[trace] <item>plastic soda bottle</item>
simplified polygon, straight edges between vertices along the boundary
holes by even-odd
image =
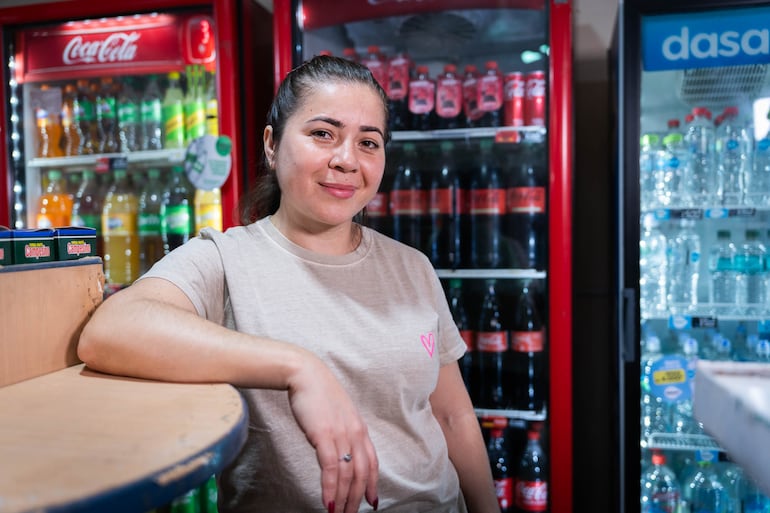
[[[42,158],[47,158],[54,157],[52,128],[49,119],[48,112],[45,108],[39,107],[35,111],[37,135],[37,149],[36,156]]]
[[[476,356],[475,347],[475,330],[472,329],[465,304],[465,299],[462,288],[462,280],[458,279],[453,279],[449,281],[448,300],[450,311],[462,338],[466,344],[466,351],[460,362],[461,371],[464,382],[471,398],[472,402],[476,403],[477,399],[476,387],[477,379],[475,365]]]
[[[76,116],[75,112],[77,91],[74,84],[67,84],[64,88],[61,111],[60,116],[62,132],[60,144],[61,149],[64,156],[72,156],[77,155],[80,142],[80,128],[76,121]]]
[[[493,144],[491,140],[482,140],[480,161],[472,180],[470,190],[471,248],[471,262],[474,268],[497,268],[503,265],[502,243],[502,230],[506,207],[506,190],[502,178],[498,160],[493,153]]]
[[[666,464],[666,459],[664,454],[658,450],[653,450],[651,466],[647,468],[642,477],[642,488],[640,500],[642,513],[680,513],[681,490],[675,474]]]
[[[215,75],[213,72],[206,75],[207,77],[207,82],[205,98],[206,131],[206,135],[219,136],[218,111],[218,100],[216,90],[216,84]]]
[[[189,182],[182,166],[173,166],[170,181],[164,192],[161,210],[161,230],[165,252],[169,252],[188,241],[190,237],[194,236],[194,216],[192,200],[192,186]]]
[[[167,149],[177,149],[185,147],[184,95],[179,83],[180,77],[179,72],[173,71],[168,74],[169,84],[164,97],[162,107],[164,134],[164,138],[163,147]]]
[[[461,218],[466,201],[466,190],[462,187],[460,172],[455,164],[454,145],[452,141],[441,141],[441,155],[438,172],[433,174],[428,198],[430,219],[431,219],[428,245],[429,256],[434,266],[440,268],[457,269],[461,262],[461,246],[462,242],[461,229]]]
[[[424,225],[426,224],[427,210],[426,192],[422,183],[422,174],[418,168],[417,153],[415,143],[405,143],[403,158],[396,173],[390,194],[390,210],[393,222],[393,235],[395,239],[418,249],[423,250]]]
[[[160,178],[160,169],[152,168],[147,171],[147,179],[139,195],[138,212],[138,230],[140,242],[140,272],[143,274],[165,255],[161,227],[161,209],[163,197],[163,185]]]
[[[196,189],[194,197],[195,225],[195,234],[199,234],[202,229],[206,227],[214,228],[219,231],[223,231],[223,221],[221,199],[221,189],[216,188],[211,190],[200,189]]]
[[[86,155],[93,154],[98,152],[98,133],[96,125],[96,111],[94,94],[94,89],[87,79],[81,79],[76,82],[77,94],[74,100],[74,109],[75,121],[79,128],[80,139],[78,150],[78,154]]]
[[[104,201],[102,219],[102,229],[104,241],[104,266],[105,280],[109,283],[115,285],[129,285],[139,277],[140,267],[140,247],[137,222],[138,200],[134,192],[125,168],[116,168],[114,172],[114,180],[108,191]]]
[[[79,189],[76,194],[73,209],[71,225],[76,226],[90,227],[96,229],[96,251],[98,255],[103,256],[102,223],[101,219],[102,213],[102,200],[101,189],[97,180],[94,170],[88,169],[83,171],[83,178]]]
[[[141,122],[142,126],[141,133],[141,141],[140,146],[141,150],[159,150],[163,148],[162,133],[162,125],[163,121],[162,108],[162,99],[156,75],[150,75],[144,94],[141,101],[140,110]]]
[[[496,494],[501,513],[514,512],[514,491],[515,473],[511,465],[505,437],[505,428],[507,424],[507,418],[495,417],[490,419],[485,419],[482,423],[485,427],[490,423],[489,438],[487,452],[490,462]]]
[[[65,190],[65,185],[61,171],[52,169],[47,172],[48,183],[44,192],[39,199],[37,219],[37,228],[50,228],[68,226],[71,224],[72,207],[72,200]]]
[[[527,443],[516,473],[516,484],[514,494],[514,502],[518,512],[540,512],[547,511],[548,503],[548,480],[547,457],[540,444],[540,433],[532,427],[527,434]]]
[[[463,105],[462,92],[462,81],[457,74],[457,67],[453,64],[448,64],[444,66],[443,73],[437,78],[436,87],[436,108],[437,128],[444,129],[449,129],[460,128],[463,122],[462,109]]]
[[[496,282],[493,278],[486,282],[487,290],[480,310],[476,340],[479,383],[478,393],[479,397],[479,406],[483,408],[508,408],[512,402],[512,395],[509,387],[511,370],[510,366],[509,335],[507,330],[502,323],[502,317],[496,289]]]
[[[497,127],[501,125],[501,110],[503,105],[504,95],[504,90],[503,77],[499,69],[497,61],[487,61],[485,65],[485,73],[479,78],[478,87],[478,104],[480,109],[484,113],[481,120],[481,126]]]
[[[135,88],[135,82],[133,78],[127,77],[123,82],[120,94],[117,100],[118,138],[119,151],[124,152],[130,152],[139,150],[139,139],[138,132],[141,120],[140,105]]]
[[[429,71],[427,66],[417,66],[416,75],[409,83],[408,100],[408,106],[412,119],[411,128],[415,130],[428,130],[432,128],[432,121],[434,113],[435,99],[435,92],[436,88],[435,83],[429,76]]]
[[[206,106],[204,98],[204,84],[205,72],[202,66],[189,66],[187,69],[187,93],[184,100],[185,138],[185,144],[189,144],[194,139],[202,136],[206,134]]]
[[[117,99],[114,82],[111,77],[105,77],[101,79],[101,86],[98,92],[96,103],[96,113],[100,142],[99,151],[103,153],[117,152],[119,149],[117,138]]]

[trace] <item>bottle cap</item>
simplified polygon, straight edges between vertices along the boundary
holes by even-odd
[[[528,441],[529,440],[538,440],[540,439],[540,435],[538,431],[534,430],[529,430],[527,434]]]
[[[664,454],[658,451],[654,451],[652,455],[652,461],[653,465],[663,465],[666,463],[666,459]]]

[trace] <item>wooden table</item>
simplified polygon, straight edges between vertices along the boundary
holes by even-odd
[[[0,513],[47,512],[141,513],[168,503],[174,498],[199,485],[232,461],[245,442],[247,430],[247,415],[241,396],[232,386],[221,384],[187,384],[165,383],[104,375],[77,365],[46,375],[0,388]]]

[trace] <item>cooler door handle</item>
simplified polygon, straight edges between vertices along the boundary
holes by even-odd
[[[636,341],[636,332],[637,328],[636,315],[636,290],[632,288],[625,288],[623,291],[623,321],[622,325],[623,331],[622,335],[623,339],[622,343],[623,357],[624,362],[629,363],[633,363],[637,361],[637,351],[638,347]]]

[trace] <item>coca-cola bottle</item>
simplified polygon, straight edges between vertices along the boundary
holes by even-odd
[[[435,82],[430,78],[427,66],[417,66],[415,77],[410,81],[408,94],[409,100],[409,109],[411,116],[411,128],[414,130],[428,130],[432,128],[432,119],[434,110],[435,98]]]
[[[501,126],[501,111],[504,99],[504,84],[503,77],[499,69],[496,61],[487,61],[485,65],[485,73],[478,80],[478,105],[483,114],[480,122],[480,126],[493,127]]]
[[[380,186],[375,196],[367,205],[365,211],[365,222],[367,226],[388,236],[393,236],[392,223],[392,218],[390,212],[390,197],[394,175],[399,168],[400,156],[397,150],[391,149],[388,153],[385,170]]]
[[[460,367],[465,384],[472,402],[477,403],[477,398],[476,388],[478,378],[475,363],[476,358],[475,343],[475,330],[472,328],[467,310],[465,306],[465,298],[463,294],[462,280],[458,279],[453,279],[449,281],[448,300],[450,311],[462,338],[466,344],[466,351],[463,357],[460,361]]]
[[[462,84],[463,98],[463,109],[464,123],[465,127],[470,128],[478,127],[483,113],[479,108],[478,99],[478,70],[475,65],[470,64],[465,66]]]
[[[537,303],[529,283],[525,283],[516,305],[511,328],[512,387],[514,398],[514,408],[519,410],[534,411],[540,411],[544,409],[546,398],[547,370],[545,352],[545,333],[542,321],[538,311]]]
[[[389,124],[392,131],[409,129],[410,118],[408,102],[408,91],[412,62],[409,57],[405,52],[400,52],[391,57],[388,66],[388,84],[387,91],[389,102]]]
[[[476,346],[478,359],[479,385],[478,394],[480,407],[505,409],[510,405],[511,399],[509,391],[510,358],[508,333],[503,324],[496,288],[496,282],[493,278],[486,282],[487,288],[479,315],[479,320],[476,338]]]
[[[437,172],[433,173],[429,195],[430,235],[428,244],[430,258],[434,266],[438,268],[456,269],[460,266],[462,237],[461,232],[461,218],[466,201],[465,196],[466,192],[462,185],[460,173],[455,164],[454,145],[451,141],[446,140],[441,142],[440,168]]]
[[[463,118],[463,87],[461,79],[457,75],[457,70],[455,64],[446,64],[441,75],[437,78],[436,87],[436,103],[435,108],[437,124],[437,128],[442,129],[452,129],[461,127]]]
[[[525,145],[519,159],[508,159],[513,163],[509,178],[507,193],[507,233],[511,240],[513,266],[519,268],[546,270],[547,225],[546,210],[546,177],[544,155],[541,145]]]
[[[507,424],[507,419],[502,417],[497,418],[488,419],[483,423],[490,426],[489,439],[487,447],[487,451],[490,463],[494,485],[500,509],[500,513],[506,513],[513,512],[514,502],[514,470],[510,464],[510,460],[505,437],[505,428]]]
[[[375,45],[372,45],[367,48],[367,53],[361,58],[361,64],[366,66],[383,89],[387,92],[388,84],[388,61],[381,52],[379,46]]]
[[[540,436],[538,431],[532,427],[527,434],[528,440],[517,469],[514,496],[515,511],[519,513],[548,512],[548,485],[546,456],[540,444]]]
[[[390,195],[390,209],[393,226],[393,235],[395,239],[423,251],[423,228],[427,218],[427,193],[422,184],[422,174],[419,169],[416,147],[415,143],[405,143],[403,149],[403,157],[396,171]]]
[[[480,159],[478,168],[472,179],[470,192],[471,256],[473,268],[497,268],[503,266],[502,243],[502,233],[503,222],[506,206],[506,192],[501,175],[499,164],[493,152],[493,140],[483,140],[480,144]]]

